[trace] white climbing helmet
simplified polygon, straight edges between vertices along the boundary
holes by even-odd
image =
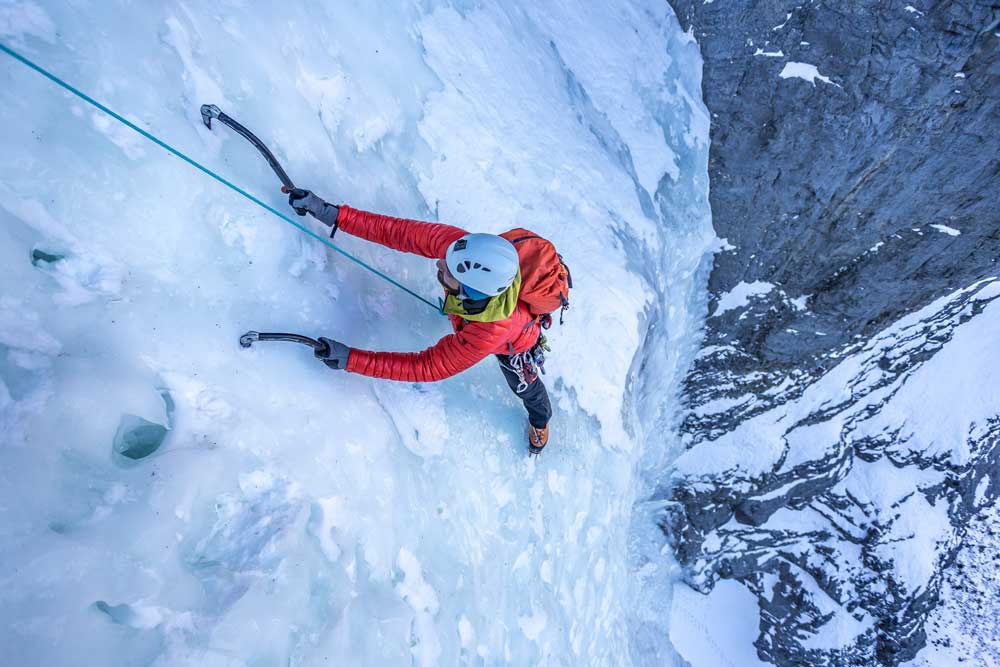
[[[507,240],[497,235],[480,233],[466,234],[450,245],[446,253],[445,262],[452,275],[463,285],[488,296],[495,296],[502,293],[511,286],[519,269],[519,259],[515,247]]]

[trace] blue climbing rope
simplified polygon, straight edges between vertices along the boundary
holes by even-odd
[[[89,96],[0,42],[0,50],[113,118],[164,149],[283,220],[305,234],[321,242],[340,254],[363,267],[388,282],[430,306],[436,311],[442,312],[440,306],[423,297],[382,272],[342,249],[327,239],[315,233],[241,188],[186,155],[150,133],[144,130]]]

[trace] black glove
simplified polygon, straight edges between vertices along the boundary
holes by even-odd
[[[326,202],[310,191],[299,188],[293,188],[289,193],[289,204],[299,216],[304,216],[307,212],[325,225],[335,228],[339,212],[339,208]]]
[[[336,370],[346,369],[348,363],[351,348],[335,340],[324,337],[320,337],[318,340],[325,345],[325,348],[314,349],[315,358],[321,359],[330,368]]]

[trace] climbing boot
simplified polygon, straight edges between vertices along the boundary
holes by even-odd
[[[549,433],[548,425],[539,429],[529,424],[528,437],[529,443],[529,455],[537,456],[547,444]]]

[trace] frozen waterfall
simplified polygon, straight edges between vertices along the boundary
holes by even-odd
[[[0,40],[273,206],[288,209],[265,162],[233,132],[203,127],[198,106],[212,102],[260,134],[298,183],[335,202],[492,233],[523,225],[553,240],[572,268],[575,286],[566,325],[552,329],[547,381],[554,402],[553,441],[538,461],[525,458],[524,417],[492,360],[438,384],[400,384],[329,371],[300,346],[275,344],[242,351],[236,340],[246,329],[298,331],[372,349],[419,351],[450,331],[432,309],[342,258],[16,62],[0,54],[0,651],[6,664],[191,665],[669,665],[670,558],[642,500],[674,455],[675,394],[704,318],[706,258],[715,246],[707,203],[708,116],[701,102],[699,49],[663,2],[347,3],[71,3],[0,0]],[[432,300],[439,294],[431,263],[338,234],[341,246]]]

